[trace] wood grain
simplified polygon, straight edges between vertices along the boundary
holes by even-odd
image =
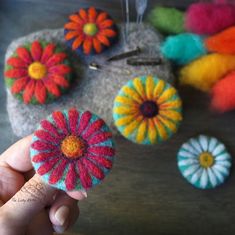
[[[188,88],[180,88],[180,94],[184,102],[184,121],[177,135],[167,142],[161,145],[152,147],[135,145],[120,137],[116,139],[118,151],[116,162],[113,171],[103,184],[88,193],[88,199],[80,203],[81,213],[80,218],[72,232],[87,235],[137,235],[141,234],[152,235],[199,235],[235,235],[235,205],[234,201],[235,195],[235,177],[233,171],[227,183],[214,190],[203,191],[195,189],[182,178],[177,168],[176,161],[176,153],[182,143],[192,136],[202,133],[213,135],[224,142],[234,157],[235,151],[235,111],[220,116],[208,110],[209,96]],[[9,43],[15,38],[43,28],[57,28],[63,26],[68,14],[76,10],[79,6],[83,7],[93,5],[109,11],[117,20],[122,20],[122,16],[119,1],[104,0],[100,1],[86,0],[81,1],[73,0],[24,0],[18,1],[6,0],[0,2],[0,61],[1,71],[3,71],[4,54]],[[5,93],[2,78],[0,84],[0,150],[2,151],[16,140],[11,131],[5,108]],[[164,2],[165,5],[172,6],[184,7],[193,1],[166,1],[150,1],[149,9],[157,3]],[[131,18],[135,20],[134,13]]]

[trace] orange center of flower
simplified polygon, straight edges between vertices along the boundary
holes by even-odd
[[[31,78],[37,80],[41,79],[46,76],[47,70],[46,66],[39,62],[34,62],[31,64],[30,65],[28,69],[28,73]]]
[[[84,141],[80,138],[73,135],[69,135],[71,136],[68,136],[62,141],[61,146],[61,150],[62,152],[67,158],[72,159],[74,159],[83,156],[84,152],[85,152],[85,148],[86,146]]]
[[[202,167],[206,168],[210,167],[214,164],[214,160],[213,156],[209,153],[208,152],[204,152],[200,154],[199,158],[199,162]]]
[[[83,32],[87,35],[89,36],[93,36],[98,32],[98,28],[97,28],[96,24],[92,23],[86,23],[83,28]]]

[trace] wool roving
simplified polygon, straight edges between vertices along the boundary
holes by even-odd
[[[14,54],[7,60],[4,73],[6,85],[15,97],[21,100],[25,103],[38,104],[42,104],[47,103],[61,96],[61,94],[68,89],[72,78],[70,63],[65,52],[58,45],[37,40],[31,43],[28,43],[17,48]]]
[[[215,138],[203,135],[199,135],[198,137],[192,138],[182,145],[179,151],[177,156],[178,164],[179,169],[184,178],[191,184],[197,188],[203,189],[207,189],[214,188],[218,186],[223,183],[229,175],[231,166],[231,156],[227,151],[223,143],[222,143]]]
[[[235,24],[235,6],[231,4],[227,4],[203,3],[194,3],[189,6],[185,15],[185,24],[187,31],[189,31],[198,34],[214,34],[219,32]]]
[[[207,53],[207,51],[204,45],[204,42],[202,37],[198,35],[189,33],[182,33],[184,34],[179,34],[175,36],[170,36],[166,38],[165,42],[162,43],[161,47],[161,51],[164,57],[173,61],[176,63],[181,65],[186,64],[197,58],[201,57]]]
[[[117,41],[118,33],[116,25],[112,19],[108,14],[108,13],[101,10],[91,7],[88,9],[81,9],[77,12],[69,16],[69,21],[64,26],[64,36],[67,43],[71,48],[73,50],[80,54],[81,53],[87,55],[94,54],[98,54],[102,52],[113,44]]]
[[[123,136],[132,141],[141,144],[156,144],[168,139],[176,132],[182,120],[182,103],[177,91],[174,87],[162,80],[152,76],[144,76],[140,77],[137,77],[130,81],[122,87],[114,101],[113,114],[114,121],[117,128]]]
[[[181,69],[179,79],[181,84],[185,85],[189,85],[193,87],[202,91],[208,92],[217,81],[235,69],[235,55],[215,54],[217,53],[213,54],[206,55],[192,62],[186,66]]]
[[[211,100],[211,107],[217,111],[222,112],[230,111],[231,110],[235,109],[235,91],[234,93],[235,87],[235,72],[231,72],[226,76],[215,84],[212,89],[211,92],[212,99]]]
[[[33,139],[30,150],[30,154],[33,166],[35,170],[42,178],[45,182],[52,186],[65,191],[82,190],[86,190],[100,183],[109,172],[112,167],[115,151],[112,135],[108,127],[102,119],[88,111],[80,111],[72,108],[72,109],[61,111],[54,111],[47,119],[42,120],[38,128],[33,135]]]
[[[174,8],[160,7],[155,7],[150,13],[148,16],[148,19],[151,24],[158,30],[163,33],[170,34],[178,34],[184,32],[184,13],[181,11]]]

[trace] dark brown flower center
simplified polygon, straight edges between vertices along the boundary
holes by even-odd
[[[156,102],[152,101],[146,101],[140,105],[140,110],[143,116],[147,118],[151,118],[155,117],[158,113],[159,110],[157,105]]]

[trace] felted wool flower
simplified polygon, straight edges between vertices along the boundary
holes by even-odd
[[[34,104],[42,104],[47,103],[61,96],[62,93],[68,89],[71,78],[71,69],[70,64],[67,58],[67,54],[58,46],[53,43],[48,43],[40,41],[35,41],[19,47],[18,47],[13,55],[6,61],[5,76],[5,81],[7,86],[11,91],[13,95],[27,104],[29,103]]]
[[[114,101],[113,116],[116,126],[123,136],[132,141],[141,144],[155,144],[166,140],[172,136],[172,134],[176,132],[182,119],[181,108],[182,110],[182,103],[176,89],[164,81],[152,76],[144,76],[135,78],[122,87]]]
[[[107,12],[102,11],[93,7],[88,8],[90,9],[81,9],[77,12],[69,16],[69,22],[65,24],[64,29],[65,39],[68,43],[68,44],[74,51],[78,52],[82,52],[86,55],[93,54],[98,54],[112,45],[116,40],[118,35],[116,26],[114,22]]]
[[[228,176],[230,172],[231,162],[231,157],[223,144],[213,137],[210,137],[203,135],[198,136],[200,137],[192,138],[181,146],[177,156],[178,160],[178,166],[181,173],[186,179],[191,184],[198,188],[205,189],[214,188],[219,185],[223,183]]]
[[[46,183],[65,191],[82,190],[86,190],[100,183],[108,173],[112,167],[115,151],[111,133],[108,127],[102,119],[88,111],[79,111],[75,109],[69,109],[71,110],[59,111],[55,111],[46,119],[42,121],[33,136],[30,152],[32,163],[36,171]]]

